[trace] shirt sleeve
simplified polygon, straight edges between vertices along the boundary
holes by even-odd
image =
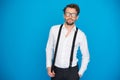
[[[82,56],[81,66],[79,70],[79,75],[83,76],[83,74],[87,68],[88,64],[90,60],[89,50],[88,49],[87,40],[85,34],[83,33],[82,37],[81,35],[80,48]]]
[[[53,51],[53,39],[54,41],[53,36],[53,32],[51,27],[49,34],[48,40],[46,48],[46,67],[51,67],[52,63],[52,59]]]

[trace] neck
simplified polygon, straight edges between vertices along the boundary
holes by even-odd
[[[73,25],[67,25],[65,22],[65,27],[69,30],[70,30],[74,27],[74,23]]]

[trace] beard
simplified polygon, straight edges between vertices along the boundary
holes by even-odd
[[[73,25],[74,23],[73,21],[72,23],[66,22],[67,25]]]
[[[71,19],[67,19],[66,22],[67,25],[73,25],[74,23],[75,22]],[[70,20],[72,21],[69,21]]]

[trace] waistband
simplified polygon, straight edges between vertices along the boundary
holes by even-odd
[[[55,66],[53,67],[56,69],[62,70],[66,70],[71,69],[78,68],[78,65],[76,65],[76,66],[68,68],[62,68]]]

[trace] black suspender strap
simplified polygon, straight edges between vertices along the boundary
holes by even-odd
[[[54,69],[54,67],[56,56],[58,48],[59,41],[62,28],[63,24],[62,23],[59,29],[57,40],[55,50],[53,60],[52,64],[52,68],[51,71],[55,70]]]
[[[72,43],[71,54],[70,59],[69,68],[72,66],[73,56],[75,43],[76,37],[78,30],[77,26],[76,28],[76,32],[75,30],[73,41]]]

